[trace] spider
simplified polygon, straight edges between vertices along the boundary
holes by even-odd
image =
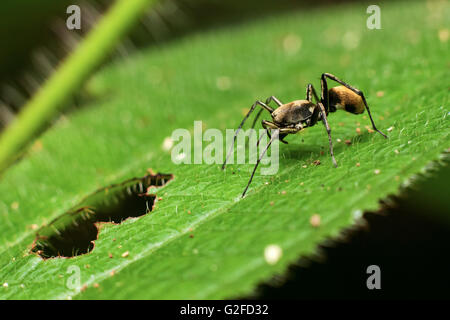
[[[233,149],[238,134],[245,122],[258,105],[261,107],[254,120],[252,125],[252,129],[263,111],[266,110],[270,113],[273,121],[262,120],[261,124],[270,139],[257,161],[247,185],[241,197],[244,197],[251,183],[257,168],[261,160],[274,140],[277,139],[285,144],[289,143],[284,140],[287,135],[297,133],[305,128],[314,126],[318,120],[322,120],[328,135],[329,145],[333,166],[338,167],[334,156],[330,125],[328,123],[327,117],[330,112],[335,112],[338,110],[343,110],[355,114],[360,114],[367,110],[373,129],[387,139],[386,135],[376,128],[368,106],[362,91],[353,87],[330,73],[323,73],[321,77],[321,98],[319,99],[312,84],[307,84],[306,96],[306,100],[297,100],[284,104],[274,96],[269,97],[265,103],[258,100],[254,103],[240,124],[234,135],[232,145],[222,166],[223,170]],[[332,80],[342,85],[328,89],[327,79]],[[271,100],[279,106],[275,109],[269,106]],[[258,146],[263,135],[260,136],[257,144]],[[313,97],[317,103],[313,103],[312,98]],[[274,132],[271,136],[269,129]]]

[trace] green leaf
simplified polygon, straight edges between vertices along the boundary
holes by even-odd
[[[363,211],[377,209],[379,200],[397,192],[400,187],[448,147],[448,88],[444,80],[449,76],[443,57],[447,57],[448,43],[438,37],[445,14],[430,19],[429,7],[420,2],[382,4],[382,30],[366,30],[366,7],[356,4],[277,16],[254,23],[191,36],[161,48],[142,52],[102,70],[86,86],[98,98],[83,110],[65,117],[39,139],[28,156],[5,173],[0,185],[0,285],[0,297],[21,299],[112,298],[222,298],[242,296],[251,292],[257,283],[285,270],[288,264],[300,256],[314,254],[318,242],[340,235],[342,229],[353,225]],[[337,111],[329,117],[339,168],[332,167],[325,128],[318,125],[288,139],[289,145],[280,145],[280,168],[275,176],[256,175],[246,198],[239,198],[252,170],[253,165],[232,165],[224,173],[218,165],[175,165],[162,143],[177,127],[192,130],[194,120],[202,120],[206,128],[236,128],[244,113],[255,100],[275,95],[285,102],[304,98],[306,84],[312,81],[317,88],[322,72],[331,72],[364,91],[377,126],[389,135],[388,140],[365,129],[370,123],[365,114],[358,116]],[[162,198],[151,213],[116,225],[104,223],[91,253],[71,258],[42,259],[30,251],[35,235],[33,225],[40,227],[63,215],[96,190],[144,174],[148,170],[174,174],[174,180],[155,193]],[[268,264],[263,252],[272,244],[283,250],[276,264]],[[67,286],[73,275],[73,267],[80,267],[81,285],[74,289]],[[313,214],[321,215],[320,227],[312,227],[310,219]],[[227,90],[216,83],[227,76],[231,85]],[[320,166],[311,164],[320,159]]]

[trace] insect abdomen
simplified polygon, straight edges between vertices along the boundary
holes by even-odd
[[[329,97],[330,105],[335,107],[336,109],[340,109],[355,114],[360,114],[364,112],[365,107],[362,99],[360,96],[344,86],[340,86],[329,89]]]

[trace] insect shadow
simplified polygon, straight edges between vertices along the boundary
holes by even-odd
[[[143,177],[130,179],[122,183],[109,186],[98,190],[84,199],[75,207],[38,230],[31,249],[31,253],[36,253],[44,259],[59,257],[72,257],[88,253],[94,249],[94,243],[99,234],[98,223],[108,223],[119,224],[126,219],[139,217],[152,211],[157,200],[156,194],[146,192],[151,188],[160,188],[173,179],[173,174],[156,174],[150,173]]]
[[[327,155],[327,151],[324,146],[310,145],[305,145],[304,143],[300,144],[300,149],[298,143],[294,143],[285,147],[283,151],[280,155],[280,158],[291,159],[298,161],[306,161],[312,159],[319,159],[319,158]],[[339,145],[335,147],[335,151],[340,151],[343,147]]]

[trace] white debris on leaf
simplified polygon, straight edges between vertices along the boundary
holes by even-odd
[[[363,213],[362,210],[355,210],[353,213],[353,217],[354,219],[358,219],[362,217]]]
[[[311,226],[315,227],[316,228],[320,226],[321,222],[321,218],[319,214],[315,214],[310,217],[310,222]]]
[[[162,147],[163,150],[166,151],[170,151],[173,146],[173,142],[174,143],[172,138],[170,137],[166,137],[163,142]]]
[[[266,247],[264,251],[264,256],[265,260],[268,264],[273,265],[277,263],[280,259],[282,255],[282,250],[280,246],[273,244],[266,246]]]

